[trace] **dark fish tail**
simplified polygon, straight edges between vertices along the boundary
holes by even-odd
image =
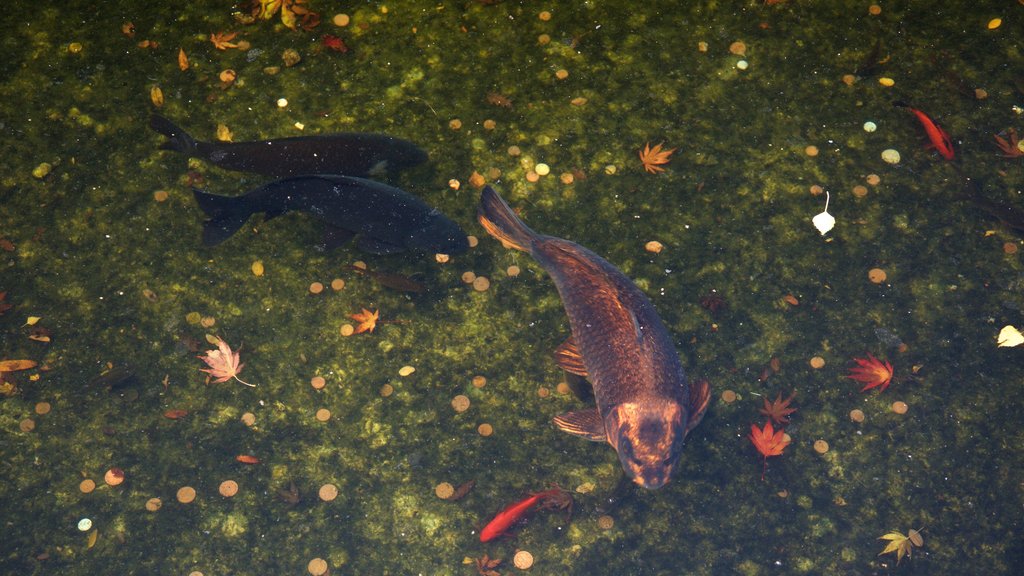
[[[529,252],[529,244],[538,235],[524,223],[494,189],[486,185],[482,192],[477,212],[477,218],[486,231],[500,241],[507,247]]]
[[[202,236],[203,244],[207,246],[214,246],[224,241],[241,228],[253,213],[250,203],[243,197],[233,197],[216,195],[197,189],[193,189],[196,200],[199,206],[209,218],[205,223]]]
[[[184,153],[190,156],[195,155],[197,143],[189,134],[168,119],[156,114],[151,114],[149,126],[155,131],[169,138],[169,140],[160,146],[161,149],[172,150]]]

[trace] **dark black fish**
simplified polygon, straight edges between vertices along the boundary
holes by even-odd
[[[293,176],[303,174],[343,174],[348,176],[363,177],[382,175],[420,164],[429,158],[424,151],[409,141],[381,134],[365,133],[341,133],[284,138],[261,141],[230,143],[198,141],[168,119],[158,115],[151,115],[150,127],[170,139],[160,148],[181,152],[191,157],[202,158],[224,169],[249,172],[278,177]]]
[[[670,335],[648,299],[633,282],[614,266],[588,249],[567,240],[538,234],[526,226],[490,186],[484,188],[478,210],[478,219],[487,231],[505,245],[530,253],[547,271],[556,285],[570,322],[572,337],[557,350],[556,358],[562,369],[588,378],[592,382],[597,408],[567,413],[556,417],[554,423],[563,431],[595,441],[608,441],[616,450],[623,468],[636,483],[645,488],[659,488],[667,482],[680,456],[686,434],[700,422],[709,402],[709,388],[706,382],[688,383]]]
[[[388,254],[409,250],[459,255],[469,249],[465,232],[454,222],[416,197],[401,190],[375,181],[339,175],[307,175],[277,180],[236,197],[221,196],[194,189],[196,201],[209,218],[204,227],[203,240],[205,245],[212,246],[224,241],[245,224],[252,214],[262,212],[267,220],[291,211],[307,212],[327,223],[327,247],[337,247],[358,234],[358,249],[373,254]]]

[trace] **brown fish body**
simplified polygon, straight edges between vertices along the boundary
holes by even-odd
[[[679,457],[686,434],[699,422],[706,408],[709,392],[706,383],[689,384],[669,333],[649,300],[632,281],[614,266],[590,250],[567,240],[535,233],[522,223],[494,190],[487,186],[482,195],[478,218],[488,231],[507,245],[529,252],[547,271],[556,285],[571,326],[572,338],[556,352],[556,358],[567,371],[586,376],[593,385],[597,409],[572,412],[555,418],[555,423],[561,430],[596,441],[608,441],[616,450],[625,471],[640,485],[647,488],[658,488],[667,482]]]
[[[161,147],[205,160],[225,169],[282,177],[312,174],[338,174],[355,177],[379,176],[419,164],[427,160],[427,154],[413,143],[402,139],[382,134],[366,133],[339,133],[245,142],[208,142],[198,141],[168,119],[158,115],[151,115],[150,128],[170,138]]]

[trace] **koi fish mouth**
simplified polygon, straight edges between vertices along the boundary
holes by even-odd
[[[685,434],[684,411],[681,406],[671,403],[653,406],[625,402],[615,407],[608,415],[608,429],[616,432],[610,436],[624,470],[639,486],[649,489],[658,489],[668,482],[681,453]]]

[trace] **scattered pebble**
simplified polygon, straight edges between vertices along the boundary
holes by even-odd
[[[859,409],[853,409],[849,414],[850,419],[854,422],[861,423],[865,420],[865,416],[864,412]]]
[[[1005,242],[1003,245],[1003,249],[1004,253],[1009,254],[1015,254],[1018,250],[1018,245],[1013,242]]]
[[[897,164],[901,161],[901,157],[898,151],[894,149],[885,149],[881,154],[882,159],[886,162],[890,164]]]
[[[436,255],[435,253],[435,261],[441,264],[444,264],[450,261],[450,256],[446,254],[437,253]]]
[[[240,419],[246,426],[250,427],[255,424],[255,416],[252,412],[247,412],[242,415]]]
[[[237,73],[232,69],[225,69],[219,73],[219,80],[225,84],[232,84],[237,78]]]
[[[817,369],[824,367],[826,362],[823,358],[819,356],[815,356],[810,359],[809,363],[812,368]]]
[[[571,389],[567,382],[560,382],[556,387],[556,392],[561,395],[568,395],[571,393]]]
[[[382,397],[388,397],[394,393],[394,387],[390,384],[383,384],[380,389],[379,392]]]
[[[483,423],[478,426],[477,430],[480,435],[486,437],[490,437],[493,433],[493,426],[488,423]]]
[[[868,11],[870,15],[876,16],[881,14],[882,10],[881,6],[880,6],[876,4],[873,4],[869,6]]]
[[[449,121],[449,128],[453,130],[460,130],[462,126],[462,122],[460,119],[456,118]]]
[[[858,198],[863,198],[868,194],[868,190],[866,186],[860,185],[855,185],[852,190],[853,195]]]
[[[251,271],[255,276],[260,277],[264,275],[265,271],[264,264],[259,260],[255,260],[251,265]]]
[[[280,108],[286,108],[288,105],[288,100],[285,98],[280,98],[276,101],[276,105]]]
[[[877,124],[871,121],[868,121],[864,123],[863,128],[865,132],[871,133],[877,131]]]
[[[205,316],[200,319],[200,325],[205,328],[209,328],[215,325],[216,321],[215,317],[209,316]]]
[[[873,186],[877,186],[880,182],[880,177],[876,174],[870,174],[866,176],[865,180],[869,185]]]
[[[145,504],[145,508],[147,511],[154,512],[158,510],[162,507],[162,501],[159,497],[154,497],[147,500]]]
[[[492,119],[485,119],[483,123],[482,124],[485,130],[494,130],[496,127],[496,123],[497,122]]]
[[[33,169],[32,173],[33,177],[39,179],[43,179],[50,173],[52,169],[52,164],[45,162],[43,162]]]
[[[811,145],[805,147],[805,154],[811,157],[815,157],[819,154],[819,150],[817,146]]]
[[[745,56],[746,46],[744,42],[740,41],[734,41],[728,48],[730,53],[736,55],[741,56]]]
[[[313,576],[324,576],[328,571],[328,566],[326,560],[318,557],[309,561],[307,568],[308,572]]]
[[[471,403],[469,398],[464,395],[457,395],[452,399],[451,404],[455,411],[460,413],[465,411],[469,408]]]
[[[340,334],[345,337],[350,336],[354,333],[354,327],[350,324],[343,324],[340,328]]]
[[[314,295],[319,294],[324,290],[324,285],[319,282],[312,282],[309,286],[309,292]]]
[[[479,292],[483,292],[489,289],[490,283],[489,279],[483,276],[478,276],[473,280],[472,285],[474,290]]]
[[[529,551],[521,550],[514,555],[513,562],[516,568],[523,570],[529,569],[534,564],[534,557]]]
[[[607,530],[611,529],[614,525],[614,520],[612,516],[604,515],[599,517],[597,523],[599,528],[603,530]]]
[[[873,268],[868,271],[868,278],[872,283],[879,284],[886,281],[887,277],[886,273],[883,269],[877,268]]]
[[[658,254],[664,249],[664,245],[656,240],[651,240],[653,241],[648,241],[645,245],[645,250],[652,253]]]
[[[546,387],[542,386],[538,388],[537,393],[540,398],[546,398],[550,396],[550,390]]]
[[[338,495],[338,489],[335,485],[330,483],[326,483],[320,487],[318,493],[319,497],[322,501],[329,502],[334,500]]]
[[[518,156],[522,153],[520,147],[513,145],[508,147],[507,152],[510,156]]]
[[[197,324],[201,321],[201,317],[200,313],[196,312],[187,313],[185,318],[187,323],[192,324]]]
[[[487,380],[485,376],[477,375],[472,378],[472,385],[476,388],[483,388],[486,384]]]
[[[92,528],[93,524],[90,518],[82,518],[77,524],[78,529],[83,532],[87,532]]]
[[[320,422],[326,422],[331,418],[331,413],[329,409],[321,408],[316,411],[315,415],[315,419]]]
[[[319,390],[324,388],[326,384],[326,380],[321,376],[314,376],[310,381],[312,388]]]
[[[346,14],[340,13],[333,16],[332,21],[334,25],[339,27],[343,27],[347,26],[350,22],[350,17]]]
[[[817,196],[825,192],[822,186],[815,184],[810,186],[809,190],[812,195]]]
[[[848,86],[851,86],[856,83],[857,79],[856,75],[850,74],[844,74],[842,77],[842,82]]]
[[[43,401],[36,404],[35,407],[35,413],[39,415],[44,415],[48,414],[51,410],[51,403]]]
[[[550,36],[547,34],[540,34],[538,37],[538,44],[542,46],[549,44],[551,40]]]
[[[507,268],[506,272],[509,277],[515,277],[519,275],[521,271],[520,267],[515,265],[511,265]]]
[[[158,190],[153,193],[154,200],[157,202],[162,202],[166,201],[169,197],[169,193],[164,190]]]
[[[479,240],[476,236],[472,235],[467,235],[467,242],[470,248],[474,248],[475,247],[479,244]]]
[[[35,422],[31,418],[27,418],[22,420],[19,424],[19,429],[23,432],[31,432],[35,427]]]
[[[735,391],[731,390],[726,390],[722,392],[721,397],[722,401],[728,404],[734,403],[737,399],[737,395]]]
[[[189,486],[185,486],[178,489],[176,496],[177,500],[181,503],[186,504],[190,503],[194,501],[196,497],[196,493],[195,489]]]
[[[895,401],[891,406],[892,411],[897,414],[906,414],[909,409],[909,405],[902,401]]]
[[[550,168],[548,164],[544,163],[539,163],[535,165],[534,170],[539,176],[547,176],[550,172]]]
[[[113,467],[106,471],[104,478],[105,483],[111,486],[116,486],[121,484],[124,482],[125,476],[124,472],[121,468]]]
[[[549,21],[551,18],[551,13],[548,11],[543,11],[538,14],[538,18],[542,21]]]
[[[525,177],[528,182],[534,183],[540,180],[540,176],[536,171],[531,170],[527,172]]]
[[[291,67],[297,64],[302,60],[301,56],[297,50],[290,48],[283,50],[281,58],[286,67]],[[278,101],[278,106],[281,107],[287,106],[286,100],[284,106],[280,104],[282,99]]]
[[[894,86],[895,82],[892,78],[886,77],[879,77],[879,84],[885,87],[890,87]]]
[[[435,494],[438,498],[443,499],[447,499],[451,497],[454,493],[454,489],[453,485],[447,482],[441,482],[435,486]]]
[[[1001,18],[994,18],[989,21],[987,25],[987,29],[991,30],[995,30],[1001,26],[1002,22]]]
[[[80,491],[85,494],[90,493],[94,491],[96,487],[96,483],[91,479],[86,478],[80,482],[79,487]]]
[[[813,445],[815,451],[820,454],[826,454],[829,450],[829,444],[824,440],[816,440]]]
[[[330,285],[333,291],[338,291],[342,290],[345,286],[345,281],[340,278],[336,278],[331,281]]]
[[[745,60],[739,60],[736,64],[736,68],[740,70],[745,70],[749,67],[749,63]]]
[[[569,72],[565,69],[560,69],[556,71],[555,75],[557,79],[562,80],[566,79],[569,76]]]
[[[236,495],[239,489],[237,482],[230,480],[224,480],[219,486],[219,493],[223,496],[227,498],[232,497]]]
[[[465,271],[461,276],[462,281],[467,284],[472,284],[476,278],[475,272],[469,271]]]
[[[412,374],[417,370],[412,366],[407,365],[400,368],[398,372],[399,376],[405,377]]]
[[[83,45],[79,42],[71,42],[68,46],[68,52],[74,54],[80,53],[83,49]]]

